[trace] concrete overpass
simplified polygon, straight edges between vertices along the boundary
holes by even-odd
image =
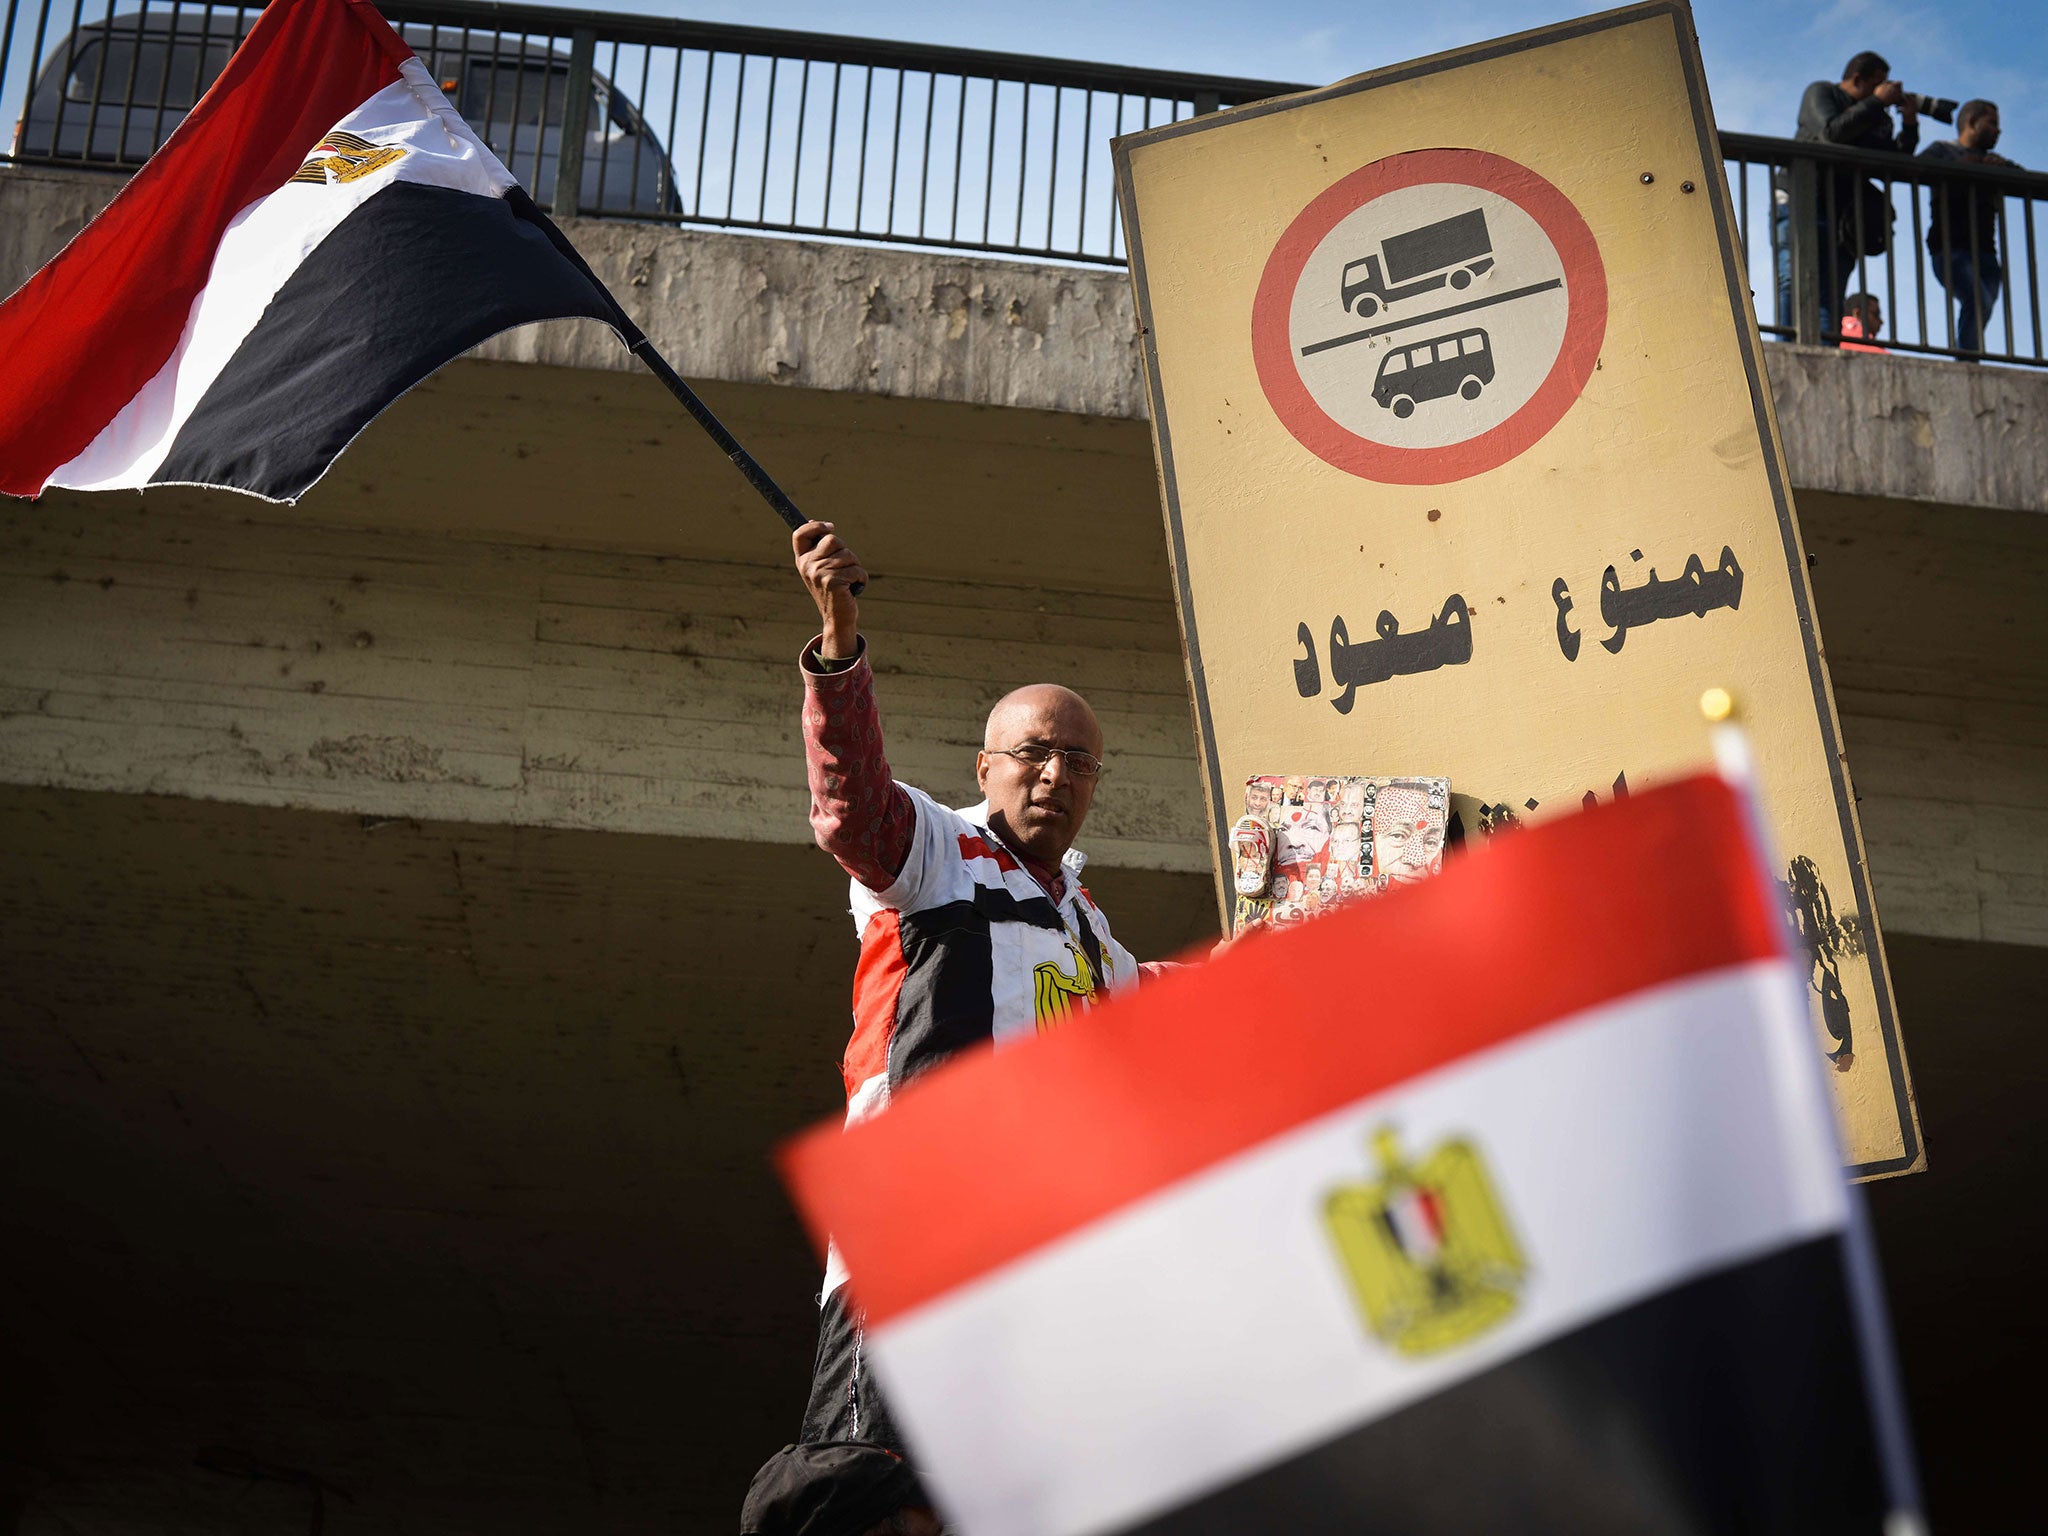
[[[763,1163],[773,1138],[834,1109],[852,949],[837,872],[809,847],[791,663],[810,626],[774,524],[660,389],[598,328],[564,325],[506,336],[415,389],[296,510],[182,489],[129,498],[55,492],[0,516],[0,1253],[0,1448],[22,1532],[404,1531],[726,1530],[753,1466],[794,1431],[809,1358],[813,1264]],[[1139,953],[1166,954],[1213,932],[1213,903],[1129,297],[1123,273],[591,221],[569,232],[646,328],[804,505],[860,531],[894,766],[940,795],[965,794],[982,710],[1015,682],[1058,675],[1096,699],[1118,759],[1091,824],[1091,883]],[[2033,1517],[2021,1437],[1998,1388],[2044,1345],[2031,1293],[2044,1242],[2029,1199],[2048,1162],[2028,1127],[2048,1066],[2035,1025],[2048,957],[2048,378],[2010,370],[1773,347],[1771,369],[1924,1119],[1932,1171],[1872,1189],[1939,1523],[2009,1529]],[[11,290],[111,195],[104,177],[17,167],[0,176],[0,289]]]

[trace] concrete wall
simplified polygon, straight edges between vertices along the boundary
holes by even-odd
[[[224,519],[221,506],[159,511],[156,500],[55,495],[0,516],[0,783],[151,793],[398,816],[807,844],[796,659],[817,618],[788,565],[786,534],[766,515],[741,525],[754,561],[550,547],[437,533]],[[1012,686],[1056,678],[1088,692],[1115,747],[1085,845],[1105,864],[1188,871],[1208,867],[1178,639],[1160,555],[1147,564],[1153,593],[1115,592],[1044,546],[960,561],[952,578],[919,575],[908,545],[942,546],[961,517],[947,506],[899,509],[868,549],[880,572],[871,593],[879,683],[896,773],[960,804],[974,801],[973,758],[988,707]],[[1142,503],[1120,511],[1156,544],[1158,531]]]
[[[468,520],[582,519],[629,543],[641,509],[454,494],[398,505],[382,490],[362,498],[338,477],[301,511],[224,517],[245,502],[187,492],[131,500],[52,493],[37,507],[8,509],[0,536],[0,783],[150,793],[399,816],[803,844],[808,839],[792,665],[812,617],[783,560],[780,529],[757,512],[665,522],[664,543],[696,533],[713,551],[694,555],[577,549],[459,527]],[[837,499],[878,575],[866,605],[894,765],[901,776],[965,802],[979,722],[994,697],[1017,682],[1058,677],[1086,690],[1104,715],[1113,759],[1085,845],[1106,866],[1206,870],[1207,845],[1174,621],[1139,424],[1094,424],[1085,453],[1063,432],[1043,445],[967,445],[968,462],[1002,451],[1020,479],[1105,467],[1082,518],[984,498],[997,543],[949,496],[909,503],[872,491],[926,473],[949,423],[917,418],[964,408],[875,402],[913,430],[875,433]],[[1801,505],[1816,594],[1885,930],[1931,936],[2048,944],[2048,603],[2048,522],[2033,515],[1804,493]],[[449,398],[417,395],[375,428],[354,466],[380,486],[413,484],[411,440],[434,441]],[[519,467],[506,445],[506,422],[472,419],[467,452]],[[477,363],[464,369],[535,385],[575,373]],[[1099,573],[1075,551],[1113,550],[1113,570]],[[701,482],[686,472],[674,488],[685,505]],[[713,455],[703,475],[733,479]],[[351,526],[406,517],[414,527]]]

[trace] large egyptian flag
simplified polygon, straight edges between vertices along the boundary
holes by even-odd
[[[392,27],[364,0],[272,0],[213,87],[109,207],[0,309],[0,491],[31,496],[52,485],[88,489],[186,483],[226,487],[278,501],[295,501],[384,406],[439,366],[502,329],[568,315],[616,321],[612,302],[456,111]]]
[[[783,1150],[783,1168],[814,1236],[835,1235],[869,1324],[868,1347],[924,1476],[967,1536],[1042,1536],[1132,1529],[1158,1533],[1855,1532],[1878,1536],[1899,1441],[1873,1429],[1871,1351],[1844,1273],[1852,1209],[1785,924],[1748,840],[1745,802],[1719,779],[1702,777],[1492,842],[1436,879],[1237,947],[1042,1038],[945,1069],[864,1126],[809,1132]]]

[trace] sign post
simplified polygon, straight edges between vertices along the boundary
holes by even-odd
[[[1447,775],[1454,790],[1452,835],[1470,846],[1514,824],[1616,797],[1701,758],[1697,698],[1718,685],[1742,699],[1786,870],[1780,872],[1809,957],[1816,1046],[1828,1056],[1852,1172],[1879,1177],[1925,1166],[1917,1119],[1796,522],[1689,11],[1681,0],[1659,0],[1117,140],[1116,163],[1143,340],[1167,526],[1223,899],[1228,899],[1228,830],[1246,777],[1308,763],[1347,773]]]

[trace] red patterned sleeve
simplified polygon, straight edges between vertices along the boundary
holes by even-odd
[[[907,860],[915,829],[915,812],[908,795],[894,782],[884,751],[864,638],[855,663],[838,671],[825,671],[815,638],[805,649],[799,662],[806,688],[802,717],[811,803],[809,816],[817,845],[832,855],[846,872],[871,890],[882,891],[894,883]]]

